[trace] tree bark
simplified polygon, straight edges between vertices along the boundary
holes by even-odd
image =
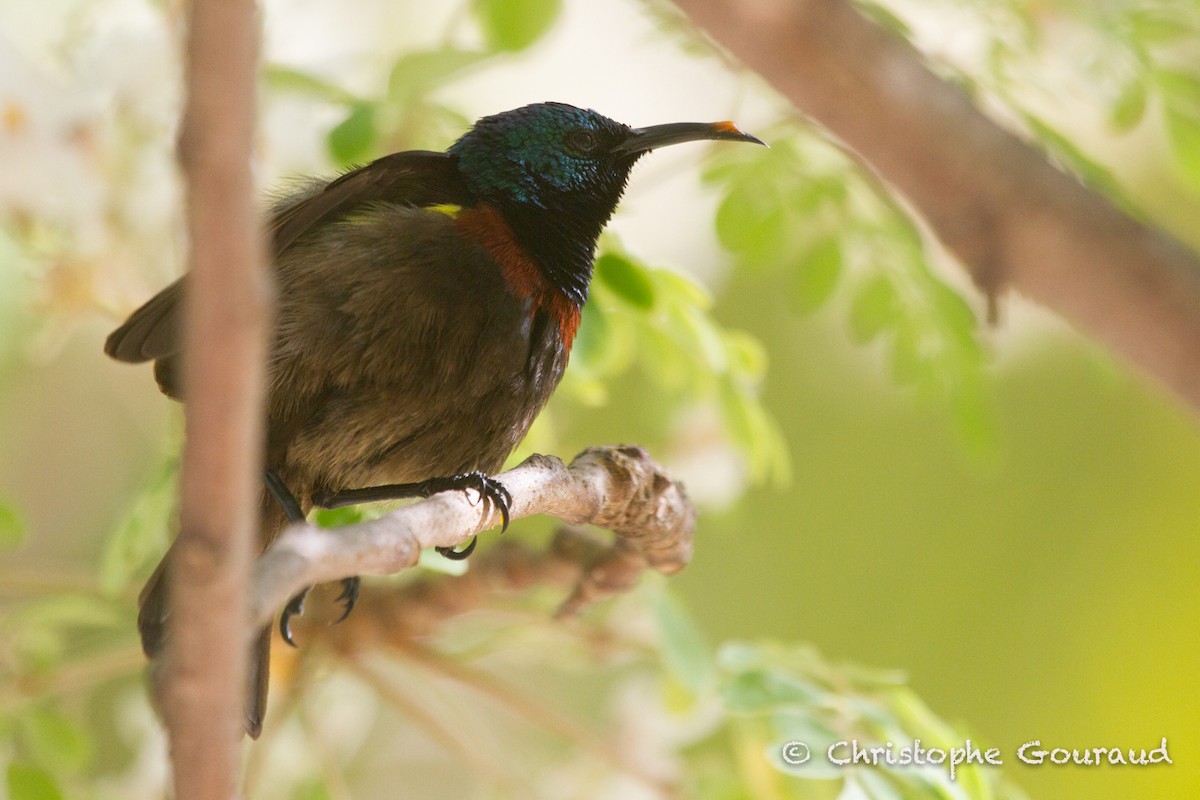
[[[675,0],[677,6],[743,63],[760,74],[799,109],[832,132],[913,203],[939,237],[990,295],[1008,285],[1056,312],[1200,409],[1200,259],[1175,239],[1121,212],[1112,203],[1052,166],[1038,152],[984,116],[961,90],[935,77],[909,45],[868,21],[844,0]]]
[[[560,607],[560,616],[572,616],[592,603],[632,587],[646,567],[668,575],[682,569],[691,558],[696,512],[682,485],[674,481],[639,447],[608,447],[587,449],[567,467],[557,458],[536,455],[497,478],[512,495],[511,519],[545,513],[575,525],[593,524],[616,532],[617,544],[592,559],[570,598]],[[252,615],[257,624],[268,624],[287,600],[306,587],[354,575],[395,573],[415,565],[423,548],[457,546],[477,531],[500,523],[497,509],[479,504],[462,492],[445,492],[372,521],[329,530],[307,525],[292,525],[256,563]]]
[[[257,473],[262,450],[264,371],[270,300],[264,248],[257,217],[251,160],[254,131],[259,30],[253,0],[192,0],[187,38],[186,97],[179,152],[187,189],[187,227],[191,245],[189,284],[185,307],[184,372],[186,439],[182,464],[180,533],[171,561],[171,612],[162,701],[170,741],[176,800],[229,799],[238,795],[240,746],[247,665],[248,618],[246,612],[252,548],[257,522]]]

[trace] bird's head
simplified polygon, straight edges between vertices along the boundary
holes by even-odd
[[[538,260],[549,278],[581,303],[586,296],[595,242],[618,204],[632,167],[639,157],[656,148],[694,140],[729,140],[762,143],[730,123],[677,123],[635,129],[592,111],[561,103],[539,103],[483,118],[448,150],[458,160],[458,169],[474,196],[500,209],[524,247]]]

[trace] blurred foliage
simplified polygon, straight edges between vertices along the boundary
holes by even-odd
[[[484,32],[486,41],[492,48],[502,51],[519,51],[531,46],[548,31],[561,11],[561,0],[475,0],[471,8]]]
[[[354,647],[327,648],[310,639],[300,653],[283,648],[275,664],[274,710],[263,740],[251,746],[251,792],[261,798],[338,797],[329,789],[353,779],[375,736],[387,742],[399,725],[442,742],[456,723],[464,727],[450,751],[433,759],[423,754],[407,768],[477,790],[525,780],[520,797],[557,797],[553,785],[514,776],[554,770],[571,777],[575,796],[621,796],[621,785],[656,786],[678,780],[685,796],[696,798],[1021,798],[992,768],[960,767],[952,780],[946,766],[896,770],[881,766],[831,767],[823,752],[837,742],[855,740],[863,747],[920,739],[926,748],[961,746],[969,733],[939,720],[906,687],[903,674],[824,661],[810,646],[732,641],[714,647],[661,577],[652,576],[637,591],[592,611],[582,625],[555,624],[551,611],[563,597],[543,591],[489,600],[481,611],[443,624],[434,641],[396,639],[358,645],[390,651],[401,666],[416,656],[426,668],[425,674],[400,673],[363,658]],[[136,676],[141,659],[132,618],[133,582],[111,592],[90,575],[0,575],[0,724],[9,800],[153,796],[156,779],[141,775],[155,731]],[[131,529],[144,524],[146,538],[157,539],[170,523],[171,469],[153,475],[107,547],[102,564],[125,564]],[[300,758],[303,747],[321,752],[323,725],[342,731],[348,720],[321,712],[330,666],[356,677],[361,686],[336,686],[337,705],[350,703],[351,746],[343,755]],[[463,770],[459,747],[486,749],[484,731],[511,729],[503,746],[503,765]],[[480,693],[463,711],[448,697],[433,703],[432,717],[414,712],[415,697],[444,696],[449,680],[451,696]],[[784,743],[803,740],[815,755],[810,763],[790,767],[780,755]],[[626,736],[642,743],[638,755],[608,748]],[[289,768],[265,782],[267,761],[283,756]],[[537,693],[520,689],[526,670],[536,676]],[[348,517],[326,516],[324,522],[346,525],[362,518],[357,512]],[[493,718],[501,708],[510,718]]]
[[[597,259],[591,298],[586,306],[568,374],[560,391],[588,405],[606,402],[605,385],[630,367],[638,367],[640,377],[672,405],[681,406],[702,401],[717,401],[727,437],[747,458],[753,480],[785,483],[790,473],[790,458],[776,422],[761,404],[758,391],[767,369],[767,356],[761,343],[746,333],[721,328],[709,314],[713,300],[703,287],[680,273],[641,265],[610,236]]]
[[[934,716],[895,674],[825,661],[810,647],[772,642],[709,643],[680,601],[655,582],[572,628],[550,625],[553,598],[534,592],[485,620],[486,636],[461,619],[446,636],[452,656],[487,673],[519,644],[539,659],[530,680],[594,734],[560,738],[540,706],[527,712],[526,727],[547,727],[560,748],[538,765],[571,787],[572,796],[622,794],[594,740],[628,737],[619,719],[595,732],[622,694],[650,682],[626,722],[651,739],[649,749],[695,798],[998,798],[1019,796],[992,770],[965,768],[952,783],[946,770],[822,769],[820,751],[834,741],[961,743],[969,733]],[[987,451],[996,434],[983,384],[989,357],[973,294],[953,286],[941,271],[938,246],[874,178],[784,109],[764,133],[772,149],[715,148],[704,170],[705,183],[718,197],[714,232],[742,275],[771,282],[797,317],[836,313],[852,343],[881,352],[894,383],[948,416],[969,450]],[[168,461],[150,475],[88,574],[0,570],[0,755],[8,800],[157,796],[164,778],[146,763],[163,755],[138,676],[142,661],[132,622],[138,585],[165,547],[172,525],[175,464]],[[1044,58],[1075,56],[1047,51],[1045,19],[1069,23],[1102,57],[1080,60],[1077,73],[1096,92],[1112,133],[1130,136],[1153,122],[1162,127],[1181,176],[1200,195],[1200,76],[1195,67],[1200,10],[1194,1],[1120,2],[927,0],[975,22],[988,41],[979,62],[935,61],[934,66],[980,98],[996,99],[1066,169],[1131,209],[1121,183],[1048,113],[1036,76]],[[630,375],[671,410],[710,407],[755,482],[784,485],[793,465],[778,424],[760,400],[769,360],[762,340],[717,322],[709,290],[675,270],[651,264],[610,235],[605,238],[567,377],[549,417],[607,404],[610,384]],[[267,64],[265,87],[335,111],[324,142],[330,163],[343,168],[396,149],[446,147],[471,121],[442,97],[462,79],[540,45],[564,13],[560,0],[470,0],[462,3],[441,43],[397,54],[378,92],[353,91],[294,64]],[[4,228],[0,255],[38,283],[49,327],[66,328],[73,315],[119,306],[131,290],[115,277],[146,261],[111,228],[160,257],[175,235],[142,236],[157,221],[120,204],[97,201],[99,226],[80,224],[60,207],[0,199]],[[382,714],[444,747],[485,738],[455,703],[455,692],[437,694],[454,713],[424,717],[407,701],[456,679],[450,670],[418,682],[407,698],[380,694],[372,681],[360,716],[329,723],[347,744],[330,756],[316,722],[320,688],[298,679],[274,718],[285,765],[259,764],[258,796],[314,799],[347,797],[352,778],[371,783],[371,759],[391,769],[396,753],[377,749]],[[125,186],[132,176],[169,183],[134,155],[145,142],[167,139],[164,126],[126,97],[116,138],[124,150],[95,170],[105,181]],[[859,4],[879,22],[920,44],[924,35],[912,1]],[[0,555],[21,545],[25,528],[21,508],[0,497]],[[712,49],[663,14],[663,31],[687,53],[711,55]],[[804,740],[817,755],[806,767],[788,767],[778,749],[788,740]],[[96,150],[107,138],[66,125],[51,154],[80,139]],[[316,515],[322,525],[351,524],[374,511],[347,509]],[[501,748],[506,759],[525,765],[525,738]],[[335,653],[317,652],[321,664],[351,667]],[[472,787],[494,785],[483,771],[467,775]],[[437,774],[463,772],[448,758]]]
[[[824,307],[840,290],[848,299],[847,325],[850,339],[863,346],[879,341],[888,352],[893,380],[901,386],[914,386],[919,397],[949,407],[965,442],[976,448],[987,448],[992,433],[981,390],[986,353],[979,340],[977,316],[959,292],[949,287],[931,268],[926,245],[916,226],[879,185],[825,141],[788,125],[769,138],[771,149],[738,153],[724,150],[705,173],[705,180],[723,192],[715,220],[718,239],[737,257],[740,269],[765,273],[767,280],[778,282],[795,314],[809,315]]]
[[[24,536],[24,526],[20,516],[14,507],[10,504],[0,503],[0,550],[14,548],[20,544]]]
[[[1069,60],[1068,79],[1100,109],[1110,134],[1128,135],[1153,118],[1164,128],[1180,175],[1200,195],[1200,73],[1197,69],[1197,39],[1200,34],[1200,6],[1193,0],[1152,0],[1148,2],[1089,3],[1072,0],[1005,0],[984,4],[966,0],[895,0],[896,14],[868,1],[859,5],[903,36],[923,42],[917,19],[933,6],[960,12],[956,19],[978,28],[972,33],[985,41],[974,60],[936,59],[931,65],[974,94],[995,97],[1025,124],[1030,139],[1058,160],[1060,165],[1131,212],[1137,209],[1117,178],[1051,116],[1061,116],[1062,83],[1049,84],[1037,77]],[[1059,36],[1066,25],[1072,29],[1067,37]]]

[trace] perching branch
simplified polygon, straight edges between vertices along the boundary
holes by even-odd
[[[568,467],[555,457],[533,456],[515,468],[496,477],[512,493],[511,518],[548,514],[575,525],[589,524],[615,531],[618,542],[589,565],[560,614],[571,615],[593,602],[631,587],[646,567],[668,575],[683,568],[690,560],[696,511],[680,483],[674,482],[641,448],[611,447],[586,449]],[[416,565],[421,549],[459,545],[478,531],[500,524],[499,513],[454,490],[411,505],[375,520],[331,531],[306,525],[291,526],[258,561],[255,567],[252,614],[257,624],[267,624],[288,600],[305,587],[354,575],[391,574]]]
[[[171,749],[176,799],[181,800],[227,800],[237,795],[247,650],[228,644],[247,638],[246,595],[257,516],[257,467],[262,449],[264,374],[269,309],[264,250],[256,210],[250,151],[254,134],[258,24],[254,0],[195,0],[190,6],[187,48],[186,102],[179,151],[187,188],[187,225],[191,247],[189,289],[186,297],[184,343],[188,356],[184,365],[186,439],[181,475],[180,533],[170,558],[170,634],[159,684]]]
[[[990,297],[1009,285],[1067,318],[1200,409],[1200,259],[1172,237],[1124,214],[1105,199],[1049,164],[1038,152],[976,110],[964,92],[934,76],[909,45],[868,21],[845,0],[674,0],[679,7],[750,68],[759,73],[801,110],[837,136],[907,197]]]

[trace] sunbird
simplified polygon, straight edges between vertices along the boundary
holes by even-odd
[[[507,520],[511,497],[492,477],[527,432],[563,376],[589,290],[597,240],[620,200],[635,161],[653,149],[701,139],[763,143],[730,122],[680,123],[632,128],[593,111],[549,101],[482,118],[445,152],[395,152],[331,180],[314,180],[272,205],[268,229],[277,299],[268,365],[267,417],[260,527],[263,549],[291,522],[302,520],[313,507],[336,507],[359,502],[427,496],[445,490],[473,490]],[[123,362],[154,361],[154,376],[165,395],[181,400],[182,314],[186,275],[155,295],[107,338],[104,352]],[[142,591],[138,624],[143,648],[152,659],[161,651],[166,633],[166,568],[169,552]],[[252,662],[245,726],[251,737],[259,736],[266,708],[271,630],[261,632]],[[301,594],[281,614],[280,631],[290,644],[289,617],[301,610]],[[344,618],[357,596],[358,578],[343,580]],[[475,540],[462,551],[441,550],[448,557],[467,557]]]

